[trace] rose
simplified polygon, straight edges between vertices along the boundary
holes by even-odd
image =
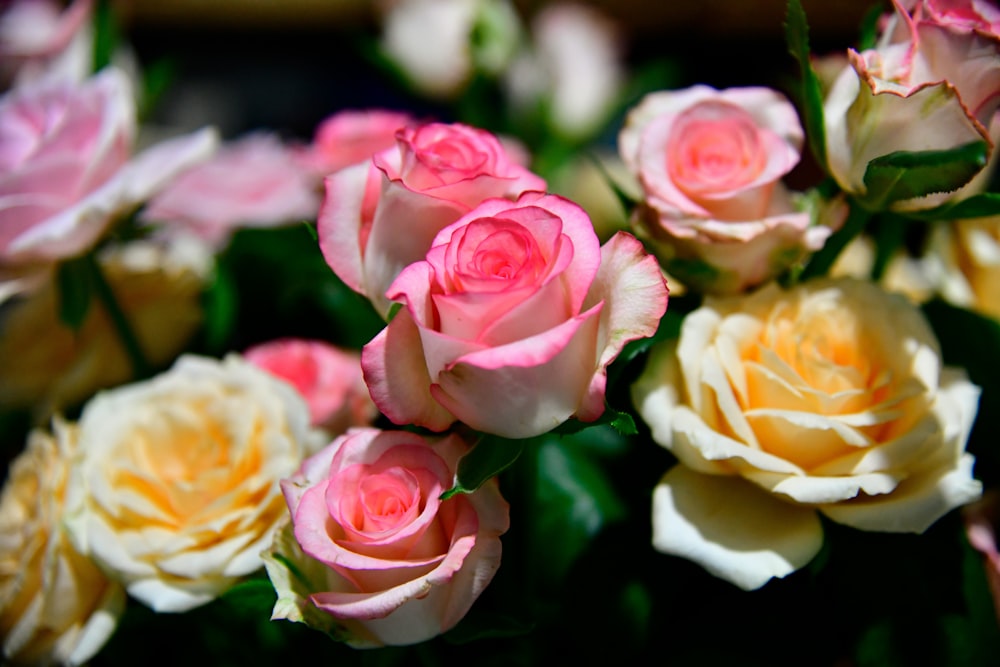
[[[850,65],[841,72],[824,101],[824,109],[827,161],[830,172],[844,190],[862,196],[868,194],[864,179],[870,161],[897,151],[926,151],[954,149],[972,142],[984,141],[992,152],[993,143],[988,132],[991,119],[1000,102],[1000,35],[992,24],[981,18],[970,22],[985,5],[977,2],[948,3],[955,11],[945,10],[945,4],[928,0],[904,3],[894,0],[895,12],[875,48],[860,52],[848,50]],[[940,193],[889,203],[894,208],[926,208],[939,204],[955,195]]]
[[[17,85],[41,78],[63,78],[73,81],[83,80],[90,72],[92,65],[93,36],[89,24],[93,8],[93,0],[75,0],[65,9],[58,3],[47,0],[14,0],[0,12],[0,82],[13,79]]]
[[[348,427],[368,425],[376,418],[377,412],[363,379],[359,352],[340,349],[323,341],[295,339],[280,339],[252,346],[244,352],[244,358],[251,363],[288,382],[303,396],[309,406],[312,424],[335,434],[343,433]]]
[[[653,499],[653,544],[660,551],[692,559],[714,574],[749,590],[761,586],[772,577],[783,577],[807,563],[821,548],[822,530],[818,515],[861,530],[921,533],[949,510],[980,497],[982,485],[971,477],[973,457],[963,451],[977,408],[979,391],[958,368],[942,367],[938,344],[921,312],[903,297],[889,294],[870,282],[845,279],[807,282],[785,292],[772,285],[744,298],[712,299],[685,317],[678,340],[655,349],[633,390],[634,403],[655,439],[681,461],[660,480]]]
[[[521,53],[505,71],[503,83],[516,109],[522,113],[532,113],[546,100],[547,120],[552,130],[571,139],[585,139],[593,135],[607,119],[623,86],[625,75],[617,26],[594,7],[575,4],[555,4],[541,9],[532,21],[532,48]]]
[[[222,361],[186,355],[166,372],[149,380],[102,392],[85,406],[79,422],[78,445],[66,498],[66,526],[75,545],[127,588],[128,593],[157,611],[184,611],[209,602],[239,580],[262,566],[260,551],[271,542],[273,530],[286,513],[277,482],[295,471],[310,443],[308,407],[291,387],[233,355]]]
[[[430,441],[412,433],[357,429],[345,434],[305,461],[295,475],[282,483],[292,522],[279,532],[264,564],[279,596],[272,617],[308,623],[358,647],[418,643],[452,628],[465,615],[500,566],[501,546],[499,536],[509,528],[509,509],[494,478],[472,493],[441,500],[440,495],[452,485],[458,460],[468,448],[456,434]]]
[[[390,305],[384,292],[404,266],[423,258],[435,235],[485,199],[495,197],[515,198],[526,190],[545,190],[545,181],[512,161],[497,138],[488,132],[460,124],[429,123],[400,129],[397,133],[397,146],[377,154],[370,161],[343,169],[326,179],[326,194],[318,219],[319,243],[327,263],[348,286],[369,298],[381,314],[385,315]]]
[[[72,426],[56,420],[53,435],[37,429],[31,433],[25,450],[13,462],[0,499],[0,630],[4,658],[16,664],[51,664],[79,665],[87,662],[110,637],[125,606],[125,592],[120,586],[108,580],[96,566],[76,550],[61,529],[69,461],[76,447],[76,434]]]
[[[127,79],[119,70],[111,68],[76,86],[67,83],[41,84],[17,88],[0,99],[0,168],[5,176],[0,181],[0,299],[27,288],[55,261],[81,254],[91,248],[116,217],[139,205],[181,170],[206,157],[215,147],[215,134],[207,130],[159,144],[130,160],[136,122],[134,104]]]
[[[381,50],[415,89],[432,97],[453,98],[463,90],[477,70],[489,75],[496,75],[508,63],[517,46],[520,30],[519,19],[511,4],[505,0],[386,0],[378,4],[383,5]]]
[[[395,145],[397,129],[414,122],[407,113],[377,109],[365,110],[347,110],[336,113],[323,120],[317,128],[312,143],[298,154],[304,165],[313,171],[324,176],[347,166],[369,160],[374,154]]]
[[[681,90],[648,94],[629,114],[619,137],[619,153],[642,186],[644,201],[631,219],[635,230],[663,260],[668,271],[690,286],[713,292],[736,292],[770,279],[808,251],[819,249],[832,230],[825,226],[810,226],[810,212],[801,211],[779,180],[799,162],[803,135],[794,107],[778,92],[764,88],[735,88],[719,91],[701,85]]]
[[[67,327],[58,320],[59,289],[55,280],[47,280],[32,293],[0,305],[4,333],[0,338],[0,406],[32,409],[37,420],[89,398],[96,390],[128,381],[132,376],[131,362],[106,308],[94,301],[76,331]],[[185,348],[203,321],[202,293],[211,271],[211,258],[206,256],[202,245],[181,240],[166,245],[144,240],[109,246],[99,254],[98,263],[117,301],[131,325],[144,356],[155,368],[167,365]]]
[[[933,226],[927,244],[927,254],[923,266],[942,296],[949,302],[978,311],[1000,321],[1000,215],[953,221]]]
[[[141,215],[143,221],[164,223],[168,233],[180,229],[190,232],[216,246],[224,245],[237,227],[273,227],[295,221],[314,218],[319,208],[319,197],[314,193],[312,176],[293,156],[293,152],[274,135],[255,132],[223,146],[214,157],[186,171],[152,199]]]
[[[407,266],[390,288],[387,296],[404,304],[385,329],[362,350],[362,368],[372,396],[378,408],[396,424],[418,424],[439,432],[458,419],[476,429],[510,438],[526,438],[546,432],[574,415],[581,421],[593,421],[604,412],[606,368],[628,341],[653,334],[666,307],[668,291],[659,267],[633,236],[619,232],[601,248],[587,214],[577,205],[558,196],[528,191],[516,201],[489,199],[438,234],[424,260]]]
[[[998,551],[997,534],[1000,523],[1000,494],[996,490],[986,491],[982,499],[963,508],[963,519],[969,544],[981,553],[987,582],[992,597],[998,620],[1000,620],[1000,549]]]

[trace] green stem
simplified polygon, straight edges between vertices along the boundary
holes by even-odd
[[[136,335],[107,280],[98,262],[94,253],[89,253],[82,259],[89,274],[94,291],[109,315],[113,326],[124,348],[132,366],[133,376],[138,379],[147,377],[151,375],[151,367],[144,353]]]
[[[823,247],[813,256],[800,275],[800,280],[805,280],[826,275],[842,251],[866,226],[872,213],[855,202],[851,202],[849,215],[843,226],[831,235]]]

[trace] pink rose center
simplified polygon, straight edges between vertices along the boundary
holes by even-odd
[[[448,170],[467,172],[478,171],[485,164],[487,156],[470,145],[459,137],[446,137],[442,139],[418,148],[417,156],[419,161],[428,167],[437,171]]]
[[[400,467],[392,467],[378,473],[367,475],[359,482],[358,489],[359,501],[354,519],[354,528],[362,532],[382,532],[410,522],[413,515],[420,510],[421,499],[420,484],[412,472]]]
[[[753,182],[766,167],[766,154],[762,147],[758,129],[752,118],[744,111],[726,104],[708,102],[693,107],[679,116],[671,132],[666,151],[667,173],[678,188],[688,194],[701,195],[741,188]]]
[[[521,284],[534,284],[545,269],[546,261],[532,234],[517,222],[498,218],[485,218],[470,222],[457,248],[458,255],[453,276],[453,286],[456,290],[493,291]]]

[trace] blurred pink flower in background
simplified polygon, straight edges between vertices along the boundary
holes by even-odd
[[[13,80],[18,84],[42,78],[80,81],[90,74],[93,60],[93,38],[90,23],[93,7],[93,0],[75,0],[64,8],[62,4],[48,0],[15,0],[0,11],[0,85]]]
[[[1000,551],[998,547],[997,536],[1000,525],[1000,494],[995,489],[986,492],[981,500],[962,509],[968,541],[974,548],[982,554],[986,578],[992,595],[998,619],[1000,619]]]
[[[93,247],[117,218],[127,213],[163,187],[182,170],[208,157],[216,146],[215,132],[209,129],[159,143],[132,158],[137,116],[129,81],[120,70],[109,68],[77,85],[64,82],[34,84],[18,88],[0,98],[0,218],[0,299],[36,285],[54,262],[81,254]]]
[[[298,221],[315,219],[319,204],[319,195],[314,191],[311,175],[295,158],[291,149],[276,136],[268,133],[252,133],[222,146],[213,158],[184,172],[167,188],[152,199],[140,216],[147,223],[163,223],[165,233],[188,232],[218,247],[226,244],[234,230],[243,227],[274,227]]]
[[[360,352],[341,349],[322,341],[289,338],[262,343],[247,349],[243,354],[246,360],[260,368],[292,384],[308,404],[313,426],[322,427],[336,436],[351,426],[370,425],[378,414],[364,382],[360,364]]]
[[[393,146],[396,141],[396,130],[413,122],[412,116],[407,113],[378,109],[364,110],[345,110],[329,116],[318,125],[312,143],[299,151],[298,156],[307,167],[323,177],[344,167],[368,160],[376,153]]]

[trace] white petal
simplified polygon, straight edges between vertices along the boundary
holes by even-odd
[[[820,510],[834,521],[863,530],[922,533],[950,510],[978,499],[982,494],[982,483],[972,478],[973,456],[965,453],[954,468],[936,470],[904,480],[891,494],[822,506]]]
[[[699,564],[714,575],[747,590],[758,589],[774,577],[781,578],[804,566],[818,553],[823,541],[822,526],[814,509],[781,502],[740,478],[703,475],[679,465],[668,471],[654,491],[653,502],[653,545],[659,551],[689,559]]]

